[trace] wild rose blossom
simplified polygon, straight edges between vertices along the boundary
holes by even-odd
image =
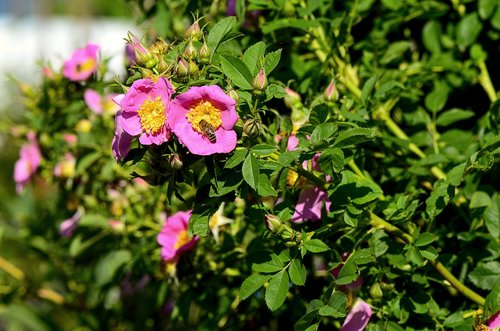
[[[113,93],[109,94],[103,96],[96,91],[92,89],[86,89],[84,93],[84,100],[88,108],[92,111],[97,114],[107,113],[110,114],[114,114],[118,111],[119,107],[113,100],[118,94]]]
[[[172,105],[170,124],[172,125],[172,129],[181,143],[185,145],[192,154],[201,155],[211,155],[217,153],[229,153],[236,147],[237,137],[236,133],[233,128],[238,119],[238,116],[235,109],[236,103],[234,99],[224,93],[220,86],[212,85],[208,86],[192,87],[186,92],[179,95],[173,100]]]
[[[98,63],[99,50],[99,46],[95,44],[90,43],[84,48],[80,48],[75,50],[70,59],[64,62],[63,75],[68,79],[72,81],[84,81],[88,79],[91,75],[97,71]]]
[[[37,170],[41,162],[42,158],[40,150],[34,133],[30,132],[28,135],[29,142],[21,147],[19,154],[20,158],[16,161],[14,169],[14,179],[16,183],[16,189],[17,193],[21,193],[26,185],[30,180]]]
[[[488,320],[488,326],[490,329],[491,330],[497,330],[497,328],[500,328],[500,311],[497,311],[496,313],[491,316],[490,317]]]
[[[372,314],[371,307],[363,300],[358,298],[346,317],[340,331],[360,331],[364,330],[369,321]]]
[[[121,110],[116,115],[116,128],[115,137],[122,138],[124,132],[131,136],[139,136],[139,142],[144,145],[149,145],[153,144],[160,145],[167,141],[171,137],[171,132],[168,124],[170,115],[170,109],[171,105],[170,98],[174,90],[170,82],[165,77],[159,77],[156,82],[149,78],[137,80],[134,82],[128,91],[123,97],[119,96],[113,100],[119,100]],[[121,139],[116,139],[121,142]]]
[[[295,210],[290,221],[295,222],[316,221],[321,219],[322,210],[324,204],[327,210],[329,210],[331,206],[331,202],[328,198],[328,193],[323,189],[319,187],[306,184],[300,192],[298,201],[295,207]],[[298,144],[298,140],[295,135],[291,135],[287,143],[287,150],[293,150],[297,148]],[[314,170],[321,171],[318,164],[319,154],[316,154],[312,160],[312,166]],[[305,161],[302,167],[307,168],[307,161]]]
[[[170,262],[176,261],[183,253],[193,248],[199,237],[189,238],[187,229],[190,216],[191,216],[191,211],[180,211],[167,218],[162,230],[157,237],[157,242],[162,246],[161,251],[161,255],[164,260]]]

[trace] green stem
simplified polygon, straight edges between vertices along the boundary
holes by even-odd
[[[498,97],[495,89],[492,83],[488,70],[484,61],[485,60],[481,60],[478,64],[480,71],[479,77],[479,81],[481,85],[487,94],[489,98],[492,103],[498,100]]]

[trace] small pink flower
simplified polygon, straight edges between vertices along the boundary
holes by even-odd
[[[82,216],[82,213],[79,209],[75,214],[68,219],[64,221],[60,224],[59,230],[59,234],[63,237],[68,238],[72,236],[74,231],[77,229],[80,220]]]
[[[236,103],[234,99],[224,93],[224,91],[217,85],[208,86],[191,87],[188,91],[179,95],[173,100],[172,105],[170,124],[179,141],[186,146],[191,153],[198,155],[209,155],[217,153],[230,153],[236,146],[237,140],[237,136],[233,128],[238,119],[238,116],[235,109]]]
[[[40,150],[34,133],[30,132],[28,135],[29,142],[21,147],[19,155],[21,157],[16,161],[14,169],[14,179],[16,183],[16,189],[17,193],[21,193],[26,185],[30,180],[35,173],[41,162],[42,158]]]
[[[357,300],[346,317],[340,331],[360,331],[364,330],[370,319],[372,312],[371,307],[364,301],[358,298]]]
[[[97,71],[99,51],[99,46],[91,43],[90,43],[84,48],[80,48],[75,50],[70,59],[64,62],[63,75],[68,79],[74,81],[84,81],[88,79],[91,75]]]
[[[120,101],[121,110],[116,115],[116,124],[117,122],[115,137],[122,131],[131,136],[139,136],[139,142],[144,145],[149,145],[153,144],[160,145],[167,141],[171,137],[171,132],[168,124],[170,113],[170,98],[174,90],[167,78],[161,77],[155,82],[148,78],[135,81]],[[121,96],[117,96],[113,99],[119,101]]]
[[[161,251],[161,255],[164,260],[172,262],[178,259],[181,254],[193,248],[199,237],[189,238],[187,230],[189,219],[191,215],[191,211],[184,212],[180,211],[167,218],[162,230],[157,237],[157,242],[162,246]]]
[[[109,94],[103,96],[96,91],[92,89],[86,89],[84,93],[84,100],[86,104],[90,110],[97,114],[102,114],[103,112],[108,113],[114,114],[118,111],[119,107],[113,100],[118,94]]]

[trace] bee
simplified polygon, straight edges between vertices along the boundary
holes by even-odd
[[[211,143],[215,143],[216,141],[215,129],[214,128],[211,124],[206,121],[202,119],[199,123],[199,126],[202,134],[208,138]]]

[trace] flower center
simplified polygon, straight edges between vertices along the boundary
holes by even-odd
[[[96,64],[95,60],[91,58],[89,58],[82,63],[77,65],[77,71],[79,72],[83,72],[90,71],[94,69]]]
[[[190,109],[187,114],[187,118],[188,122],[192,125],[193,129],[202,134],[205,134],[206,123],[210,125],[214,131],[218,129],[221,125],[222,121],[220,117],[220,110],[213,105],[208,101],[201,101],[198,105]],[[203,120],[205,125],[199,125]]]
[[[176,250],[188,243],[190,242],[191,238],[189,238],[187,231],[182,231],[179,235],[175,244],[174,247]]]
[[[140,118],[142,128],[146,133],[153,134],[158,132],[165,124],[166,119],[165,112],[165,108],[160,96],[153,100],[149,99],[145,101],[137,112]]]

